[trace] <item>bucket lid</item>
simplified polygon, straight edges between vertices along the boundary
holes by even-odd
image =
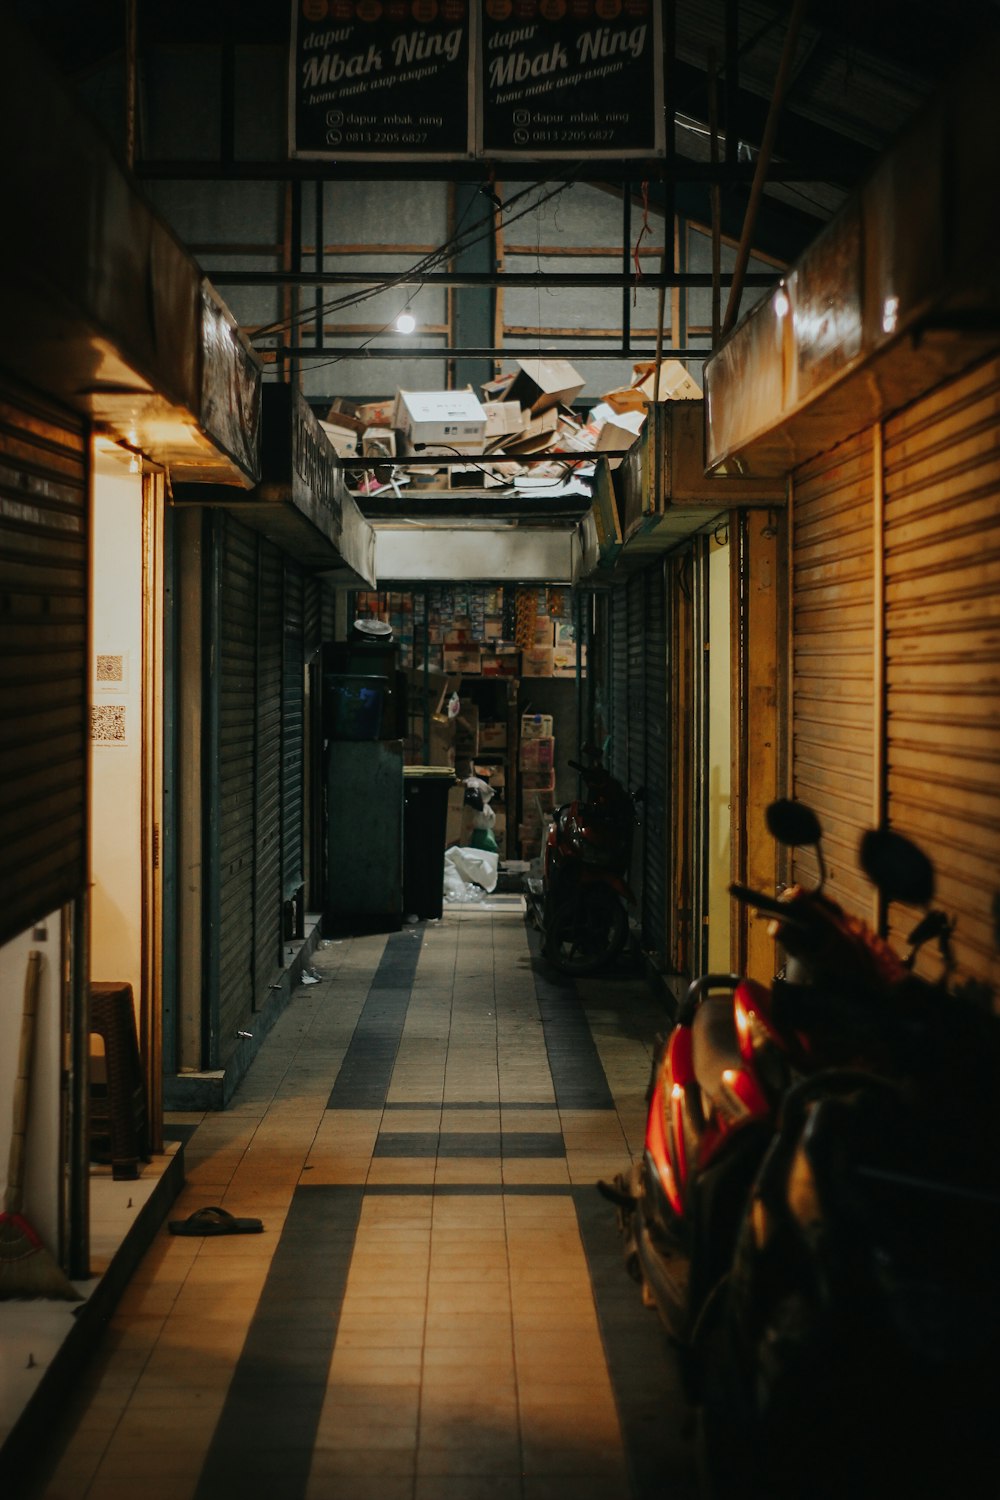
[[[353,630],[365,640],[384,642],[393,634],[391,623],[383,620],[372,618],[359,618],[354,621]]]

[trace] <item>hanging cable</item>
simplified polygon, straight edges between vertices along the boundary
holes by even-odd
[[[633,250],[633,260],[637,284],[642,277],[642,272],[640,256],[640,247],[645,236],[651,233],[651,227],[649,223],[649,180],[644,180],[641,185],[643,204],[643,222]],[[637,295],[637,285],[633,289],[633,307],[636,307]]]

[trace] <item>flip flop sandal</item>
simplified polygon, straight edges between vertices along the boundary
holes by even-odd
[[[169,1231],[176,1235],[199,1236],[210,1236],[262,1232],[262,1220],[255,1218],[237,1218],[223,1208],[216,1206],[208,1206],[195,1211],[185,1220],[170,1221],[168,1225]]]

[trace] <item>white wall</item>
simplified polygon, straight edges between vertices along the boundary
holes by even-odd
[[[106,732],[120,738],[102,739],[100,727],[92,740],[91,843],[91,980],[131,982],[138,1007],[141,981],[142,885],[141,875],[142,709],[142,497],[140,476],[129,474],[118,460],[100,457],[95,461],[93,534],[92,703],[97,710],[108,710]],[[97,663],[102,657],[108,678],[100,681]]]
[[[62,950],[60,916],[57,912],[43,922],[0,947],[0,1180],[7,1189],[14,1084],[18,1069],[25,978],[28,953],[34,948],[43,954],[36,1024],[27,1134],[23,1212],[52,1255],[58,1255],[59,1202],[61,1033],[60,980]]]

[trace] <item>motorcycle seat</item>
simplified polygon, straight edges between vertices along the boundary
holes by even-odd
[[[739,1069],[743,1066],[735,1027],[732,995],[707,998],[697,1007],[692,1026],[692,1067],[699,1086],[710,1107],[723,1116],[736,1118],[737,1114],[731,1092],[724,1087],[723,1076],[726,1071]]]

